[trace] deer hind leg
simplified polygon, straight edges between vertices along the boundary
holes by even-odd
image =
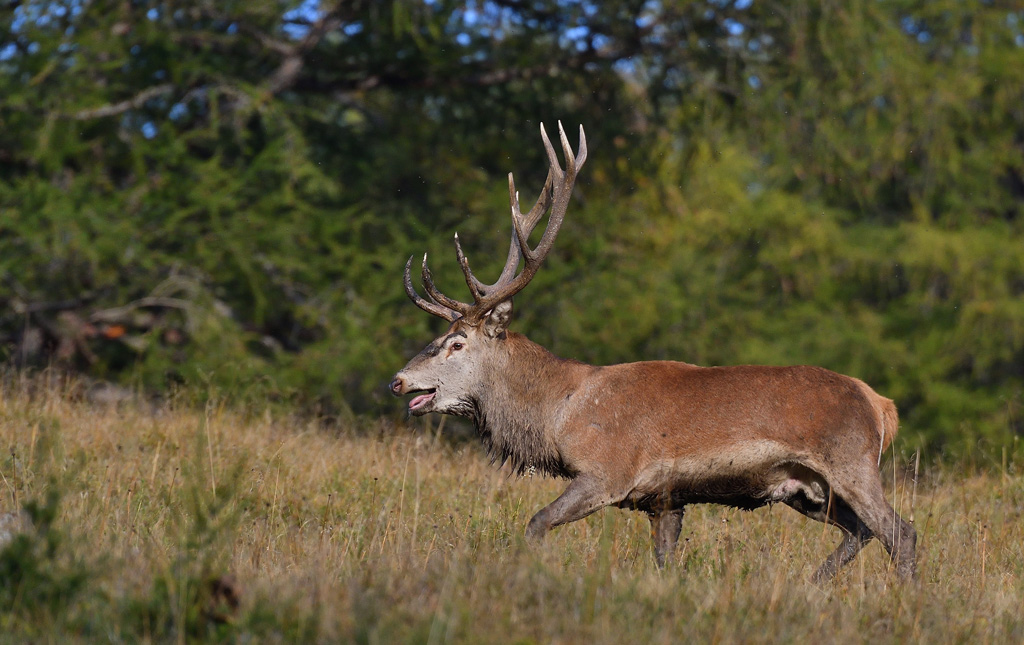
[[[834,482],[834,488],[856,516],[858,521],[870,531],[871,535],[879,539],[895,564],[897,573],[901,578],[910,579],[916,575],[916,531],[912,526],[901,518],[886,500],[877,468],[873,462],[864,466],[854,477],[856,484],[848,484],[846,479]]]
[[[554,527],[581,519],[601,508],[620,501],[622,496],[609,493],[608,486],[597,477],[580,476],[572,481],[559,497],[534,515],[528,524],[526,535],[529,540],[538,542]]]
[[[815,472],[808,469],[799,473],[799,480],[795,477],[784,482],[776,489],[774,497],[783,501],[792,508],[812,519],[840,528],[843,532],[842,541],[817,570],[811,580],[817,584],[833,579],[840,569],[851,562],[873,536],[870,530],[858,517],[842,498],[832,493],[822,477]]]
[[[827,517],[822,518],[818,521],[825,521],[842,529],[844,534],[840,543],[813,575],[812,581],[819,584],[833,579],[841,568],[849,564],[872,538],[872,533],[841,498],[833,495],[831,501],[830,507],[823,511],[824,516],[827,512]]]
[[[659,568],[664,568],[667,557],[674,552],[681,530],[681,525],[685,509],[681,509],[653,512],[648,514],[652,527],[656,561]]]

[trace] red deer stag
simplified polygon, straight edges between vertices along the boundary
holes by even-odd
[[[575,156],[559,123],[559,134],[567,165],[564,172],[542,125],[541,134],[549,162],[547,179],[535,205],[523,215],[511,173],[509,183],[513,231],[505,267],[494,284],[484,284],[474,276],[456,234],[455,251],[474,303],[456,301],[436,289],[424,255],[421,279],[428,298],[418,295],[410,278],[411,257],[405,267],[404,283],[408,296],[422,309],[449,322],[451,326],[397,373],[390,387],[395,395],[416,394],[407,407],[414,416],[432,412],[470,417],[491,456],[509,461],[519,473],[531,468],[572,480],[563,493],[529,520],[526,537],[537,541],[555,526],[578,520],[607,505],[646,512],[652,524],[656,561],[661,567],[677,543],[685,507],[694,503],[714,503],[749,509],[781,501],[809,517],[841,528],[843,541],[814,574],[816,582],[832,578],[873,536],[883,542],[901,578],[914,576],[916,531],[886,503],[877,462],[898,431],[895,405],[858,379],[813,366],[774,367],[768,366],[701,367],[680,362],[654,361],[597,367],[557,357],[509,328],[513,297],[528,284],[551,249],[564,218],[577,174],[588,156],[582,126]],[[529,247],[529,235],[550,207],[549,221],[536,248]]]

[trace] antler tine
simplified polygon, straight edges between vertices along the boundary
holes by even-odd
[[[518,267],[521,257],[517,235],[513,229],[511,236],[508,255],[502,271],[497,280],[491,285],[485,285],[484,294],[498,287],[513,278]]]
[[[549,252],[562,223],[578,170],[586,159],[586,145],[585,134],[581,125],[580,130],[579,159],[573,153],[560,120],[558,124],[560,141],[566,160],[566,168],[564,172],[558,163],[557,156],[542,124],[541,135],[550,164],[550,173],[557,177],[558,183],[552,185],[553,204],[549,221],[542,238],[535,249],[530,248],[527,242],[528,231],[524,236],[517,227],[517,235],[519,239],[522,253],[528,265],[539,262]],[[541,213],[537,213],[538,220]]]
[[[512,279],[515,275],[522,256],[516,230],[516,223],[525,223],[524,237],[528,238],[543,214],[547,211],[551,203],[552,174],[550,169],[539,198],[526,216],[521,213],[518,193],[515,189],[513,174],[508,174],[511,212],[514,225],[506,261],[499,278],[492,284],[485,284],[474,276],[469,268],[468,260],[463,253],[457,234],[455,242],[457,258],[476,301]]]
[[[404,278],[404,284],[407,295],[417,306],[427,312],[451,322],[460,317],[460,313],[452,309],[423,298],[416,292],[411,279],[411,268],[414,256],[410,256],[405,267]]]
[[[578,171],[586,160],[587,151],[585,133],[581,124],[579,131],[579,153],[574,155],[560,121],[558,123],[560,139],[566,160],[566,168],[564,173],[558,165],[557,157],[542,125],[541,129],[542,135],[551,165],[551,171],[556,174],[559,181],[552,185],[552,204],[548,224],[540,241],[535,249],[523,248],[522,252],[527,260],[527,265],[522,273],[531,277],[552,247],[565,215]]]
[[[445,295],[439,291],[433,281],[432,276],[427,264],[427,254],[424,253],[422,265],[422,273],[421,275],[424,288],[430,298],[442,306],[451,309],[464,315],[470,306],[455,300]]]
[[[579,127],[579,144],[575,161],[575,169],[577,173],[584,165],[587,159],[587,150],[585,133],[582,124]],[[568,141],[566,141],[564,145],[568,145]]]
[[[553,193],[553,188],[554,174],[550,167],[541,194],[537,201],[525,217],[525,226],[527,238],[530,235],[543,215],[547,211],[551,204]]]
[[[556,154],[547,134],[542,122],[540,128],[542,139],[549,162],[550,171],[555,174],[557,179],[561,180],[564,174],[562,170]],[[558,125],[563,148],[566,153],[567,166],[571,166],[573,158],[572,152],[565,137],[560,120]]]
[[[457,259],[463,272],[467,284],[474,298],[474,302],[478,302],[482,296],[482,292],[486,285],[484,285],[473,275],[469,265],[468,259],[462,249],[457,232],[454,237]]]
[[[509,180],[510,200],[512,207],[513,230],[517,245],[522,257],[529,257],[530,251],[528,241],[530,235],[543,215],[551,205],[553,193],[553,179],[556,173],[563,175],[557,164],[549,167],[549,171],[540,195],[534,205],[525,217],[521,212],[519,202],[518,191],[515,190],[513,174],[509,172]],[[507,279],[511,279],[517,266],[510,270],[506,264],[506,270],[501,275]],[[518,265],[518,256],[515,263]]]
[[[512,209],[515,246],[526,262],[520,274],[513,277],[515,269],[509,270],[509,262],[501,276],[507,280],[499,280],[483,299],[477,301],[473,314],[485,312],[501,301],[511,297],[524,288],[533,277],[552,247],[565,215],[579,168],[586,159],[586,145],[585,134],[581,125],[579,151],[575,156],[559,121],[560,139],[566,159],[566,171],[562,170],[553,147],[541,123],[541,134],[550,163],[548,177],[541,195],[534,207],[526,217],[522,216],[514,183],[510,174],[510,197]],[[551,211],[547,225],[540,241],[535,249],[529,248],[528,237],[550,205]]]

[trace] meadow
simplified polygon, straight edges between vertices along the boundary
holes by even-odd
[[[13,375],[0,388],[0,510],[8,528],[0,554],[0,642],[320,642],[401,643],[866,642],[991,643],[1024,641],[1024,477],[1013,459],[983,467],[949,463],[915,468],[914,456],[886,457],[882,464],[889,499],[919,531],[919,577],[911,583],[898,582],[881,547],[873,542],[831,585],[815,586],[809,576],[840,539],[838,533],[780,506],[749,512],[700,505],[688,510],[678,551],[663,571],[654,565],[647,518],[613,508],[554,531],[543,545],[531,548],[522,537],[529,516],[559,494],[565,482],[539,477],[517,477],[490,463],[475,442],[453,440],[429,418],[400,425],[384,420],[331,426],[277,412],[210,405],[199,409],[180,402],[92,404],[79,383],[50,384]]]

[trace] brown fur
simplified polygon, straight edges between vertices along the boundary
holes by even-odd
[[[881,538],[903,576],[913,575],[915,534],[884,500],[876,460],[877,451],[890,445],[898,427],[895,407],[860,380],[812,366],[775,367],[763,366],[701,367],[679,362],[653,361],[598,367],[558,358],[521,335],[509,332],[488,338],[478,326],[459,320],[396,376],[395,393],[434,388],[442,401],[457,389],[451,401],[426,410],[472,417],[492,459],[509,461],[517,472],[533,469],[573,480],[565,493],[531,520],[528,535],[538,538],[555,526],[578,519],[606,505],[649,513],[655,533],[656,556],[661,564],[674,547],[684,508],[690,503],[717,503],[750,509],[780,501],[811,517],[840,527],[847,536],[817,573],[819,579],[833,576],[873,536]]]
[[[551,248],[564,217],[575,179],[588,154],[583,127],[575,156],[559,122],[559,137],[567,167],[563,172],[542,125],[541,133],[550,166],[547,180],[534,207],[524,216],[510,173],[509,186],[513,230],[508,257],[498,281],[488,286],[475,279],[456,235],[456,254],[474,300],[472,304],[456,301],[437,290],[423,257],[422,276],[427,298],[418,295],[411,281],[412,258],[406,263],[404,283],[407,294],[421,309],[452,322],[446,334],[436,339],[397,374],[390,387],[396,395],[418,393],[408,404],[411,414],[435,412],[472,417],[491,458],[509,461],[517,472],[536,469],[572,480],[563,494],[531,518],[526,536],[538,540],[554,527],[577,520],[607,505],[646,511],[651,520],[657,561],[661,566],[676,545],[686,504],[711,502],[751,509],[779,501],[810,517],[840,527],[844,540],[815,573],[815,579],[832,578],[873,536],[879,539],[895,561],[899,575],[908,577],[914,574],[916,533],[885,501],[877,465],[883,450],[891,444],[899,425],[894,405],[859,380],[816,367],[735,366],[705,368],[678,362],[656,361],[597,367],[558,358],[519,334],[508,332],[513,296],[529,283]],[[529,235],[549,207],[548,224],[536,249],[528,246]]]

